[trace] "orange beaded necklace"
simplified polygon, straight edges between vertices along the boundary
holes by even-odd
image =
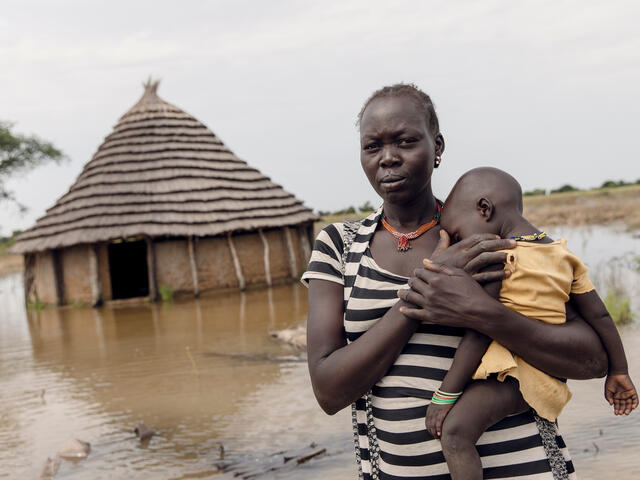
[[[387,222],[385,218],[381,220],[383,227],[397,239],[397,249],[401,252],[405,252],[411,248],[409,241],[419,237],[439,223],[442,210],[441,202],[437,202],[437,211],[433,219],[429,222],[420,226],[417,230],[409,233],[403,233],[396,230]]]

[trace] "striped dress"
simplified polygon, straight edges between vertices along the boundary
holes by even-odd
[[[439,441],[435,440],[425,429],[425,413],[433,392],[440,384],[450,366],[464,330],[445,326],[423,324],[412,337],[386,375],[352,406],[356,456],[360,478],[390,480],[441,480],[450,479]],[[377,265],[370,253],[369,243],[383,212],[379,210],[355,225],[357,230],[343,260],[345,223],[330,224],[318,234],[308,268],[301,279],[306,285],[310,279],[321,279],[344,285],[344,326],[347,342],[354,342],[384,315],[397,300],[397,289],[406,287],[408,279],[385,270]],[[576,479],[574,469],[565,445],[554,424],[544,421],[529,412],[505,418],[482,435],[477,444],[484,470],[484,478],[512,478],[533,480]]]

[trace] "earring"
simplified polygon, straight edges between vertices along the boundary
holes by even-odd
[[[435,160],[434,161],[434,168],[438,168],[439,167],[442,160],[441,156],[436,156]]]

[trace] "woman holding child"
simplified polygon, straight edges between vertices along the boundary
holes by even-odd
[[[449,237],[438,227],[441,205],[431,192],[432,171],[439,166],[445,145],[430,98],[414,86],[401,84],[377,90],[367,101],[359,115],[362,167],[374,189],[383,198],[383,207],[358,224],[340,223],[327,226],[318,236],[304,281],[309,287],[308,352],[309,370],[317,401],[329,415],[352,405],[357,463],[361,479],[450,479],[441,444],[425,427],[425,412],[450,366],[466,327],[492,338],[539,369],[554,377],[582,379],[604,376],[607,371],[607,356],[595,332],[568,307],[566,324],[550,325],[528,318],[501,305],[484,291],[481,284],[503,280],[510,272],[492,267],[504,264],[506,253],[498,251],[512,248],[516,242],[490,234],[473,235],[449,247]],[[485,478],[516,478],[541,479],[574,478],[573,466],[553,424],[526,411],[507,417],[483,433],[477,443]],[[419,315],[406,316],[400,309],[420,309]],[[432,259],[428,270],[422,267],[424,258]]]

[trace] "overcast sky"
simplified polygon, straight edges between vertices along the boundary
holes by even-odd
[[[246,1],[136,1],[3,0],[0,15],[0,119],[16,122],[15,131],[35,134],[52,141],[71,158],[64,166],[48,166],[8,183],[30,212],[21,216],[13,206],[0,205],[0,234],[7,234],[17,228],[27,228],[64,194],[119,118],[142,94],[141,82],[150,75],[161,78],[160,96],[204,122],[239,156],[316,209],[331,210],[368,201],[380,203],[360,170],[356,115],[367,96],[380,86],[401,81],[414,82],[432,96],[447,144],[442,166],[434,175],[435,192],[444,197],[459,174],[479,164],[505,168],[519,179],[524,188],[555,188],[567,182],[580,187],[594,187],[609,179],[640,179],[639,143],[640,85],[640,1],[392,1]]]

